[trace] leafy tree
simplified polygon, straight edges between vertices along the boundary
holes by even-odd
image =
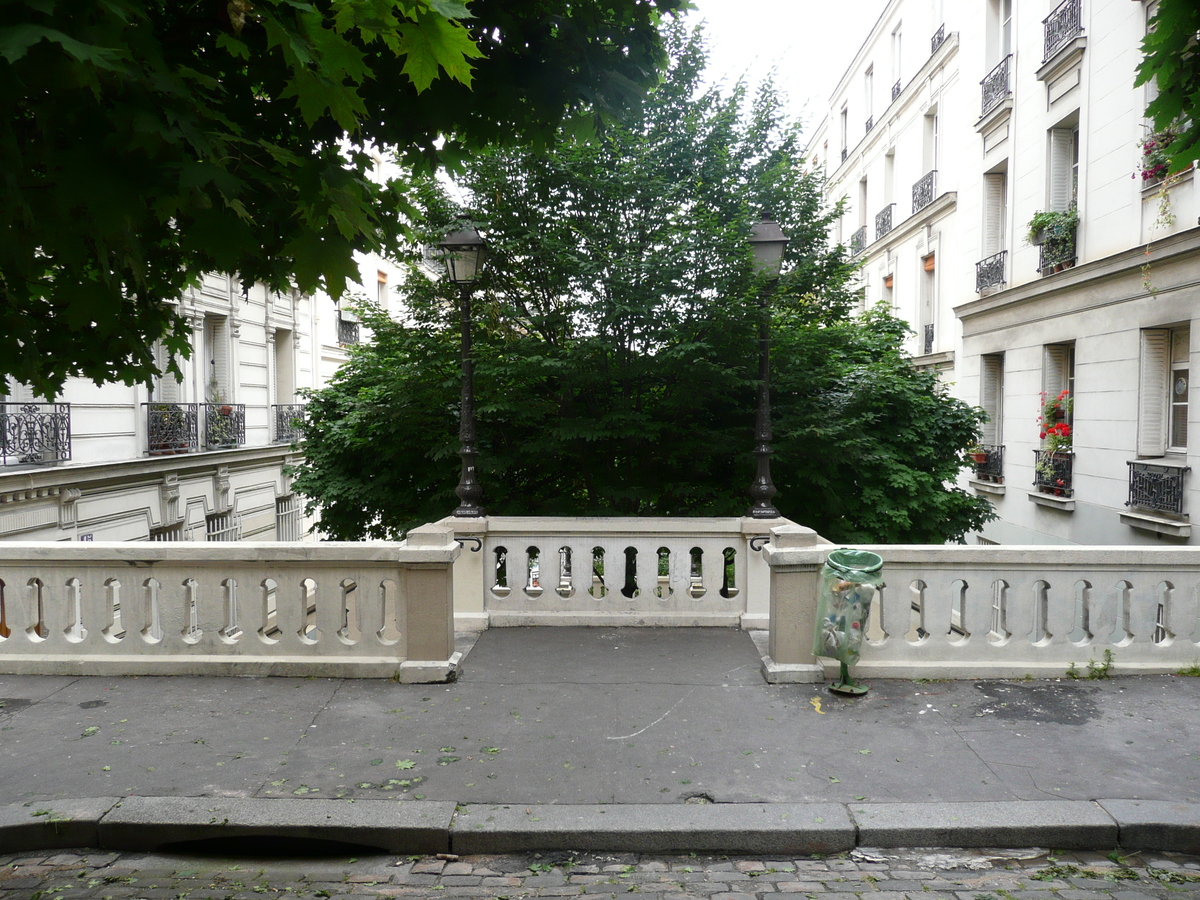
[[[1142,44],[1144,58],[1138,68],[1134,86],[1155,82],[1158,90],[1157,96],[1148,104],[1146,114],[1153,120],[1156,133],[1174,135],[1164,152],[1169,159],[1168,172],[1173,173],[1187,168],[1200,154],[1200,46],[1197,39],[1200,29],[1200,6],[1193,0],[1161,0]]]
[[[944,395],[932,376],[915,372],[901,350],[905,326],[883,313],[852,320],[854,268],[842,247],[828,248],[827,230],[836,211],[823,209],[819,179],[803,169],[798,129],[781,118],[779,99],[769,84],[750,102],[740,85],[727,94],[700,86],[705,53],[700,37],[676,31],[670,39],[674,60],[667,80],[638,112],[595,144],[563,143],[545,150],[511,149],[487,153],[466,167],[467,215],[489,240],[489,264],[476,289],[475,373],[481,479],[490,509],[510,515],[731,515],[747,509],[756,390],[759,296],[773,291],[776,502],[781,511],[839,540],[942,541],[983,524],[990,506],[949,487],[976,435],[980,412]],[[406,290],[413,321],[397,324],[375,309],[365,311],[376,343],[358,348],[330,385],[309,397],[305,457],[293,484],[319,508],[323,530],[338,538],[393,537],[414,524],[442,517],[455,506],[459,371],[454,286],[425,276],[414,253]],[[790,236],[784,277],[774,286],[753,275],[747,237],[760,209],[770,209]],[[436,241],[456,211],[431,183],[421,196],[428,242]]]
[[[53,396],[69,375],[132,383],[155,375],[152,342],[164,334],[172,352],[187,356],[187,328],[170,303],[205,271],[222,271],[280,288],[293,282],[304,292],[324,288],[337,297],[355,271],[351,252],[395,249],[409,208],[405,185],[372,180],[375,161],[365,147],[393,147],[410,168],[451,162],[486,144],[549,139],[564,120],[619,109],[656,80],[664,58],[657,28],[661,12],[679,9],[684,0],[607,0],[602,4],[557,0],[475,0],[468,9],[454,0],[12,0],[0,5],[0,371]]]

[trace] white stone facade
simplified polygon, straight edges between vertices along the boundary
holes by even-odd
[[[1143,110],[1151,94],[1132,85],[1153,3],[1124,0],[980,0],[952,4],[926,0],[892,0],[852,61],[807,149],[808,157],[826,168],[828,199],[848,202],[836,240],[849,241],[857,228],[867,227],[861,253],[866,304],[889,302],[916,332],[911,348],[916,364],[937,367],[953,393],[992,414],[984,436],[986,459],[961,483],[993,501],[1000,519],[985,528],[979,541],[1021,544],[1190,544],[1189,514],[1198,504],[1187,433],[1197,411],[1188,401],[1200,298],[1200,215],[1191,170],[1165,184],[1142,176],[1143,142],[1152,132]],[[1053,397],[1065,388],[1071,401],[1062,421],[1072,429],[1070,454],[1049,456],[1038,422],[1044,392]],[[1078,213],[1077,228],[1063,227],[1057,240],[1030,241],[1029,224],[1036,212]]]

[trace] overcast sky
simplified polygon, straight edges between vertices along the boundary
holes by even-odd
[[[883,9],[887,0],[700,0],[692,0],[697,9],[688,15],[688,22],[708,21],[706,32],[710,46],[710,76],[730,82],[745,74],[750,85],[754,85],[774,67],[777,71],[777,85],[788,93],[790,113],[804,118],[806,130],[818,124],[830,95]]]

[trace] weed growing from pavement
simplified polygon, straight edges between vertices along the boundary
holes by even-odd
[[[1177,671],[1175,674],[1178,676],[1187,677],[1200,677],[1200,661],[1190,666]]]
[[[1074,662],[1069,664],[1066,674],[1071,680],[1103,680],[1111,677],[1111,671],[1114,665],[1113,652],[1107,648],[1104,652],[1104,659],[1102,663],[1097,663],[1093,660],[1089,660],[1087,664],[1087,675],[1082,674],[1077,668]]]

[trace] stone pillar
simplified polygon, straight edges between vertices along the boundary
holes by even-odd
[[[485,517],[475,518],[448,516],[436,524],[452,531],[454,538],[464,538],[463,550],[455,564],[454,607],[455,629],[461,631],[482,631],[488,628],[489,616],[485,606],[485,592],[496,560],[488,554],[483,545],[487,535],[489,518]]]
[[[408,551],[417,551],[416,555],[408,553],[402,557],[401,590],[405,606],[404,629],[406,663],[418,664],[449,661],[454,653],[454,607],[455,557],[459,555],[451,531],[436,524],[411,529],[403,545]],[[448,548],[454,551],[447,556]]]
[[[795,524],[786,518],[768,519],[757,519],[747,516],[741,518],[741,532],[744,540],[739,552],[745,555],[745,583],[741,586],[745,592],[746,609],[740,624],[743,630],[761,630],[769,628],[770,596],[770,570],[766,564],[761,548],[774,527]]]
[[[769,655],[763,660],[764,676],[770,683],[814,683],[824,680],[824,668],[811,653],[820,585],[820,569],[828,549],[814,530],[797,525],[784,525],[771,528],[771,542],[763,549],[770,572]]]

